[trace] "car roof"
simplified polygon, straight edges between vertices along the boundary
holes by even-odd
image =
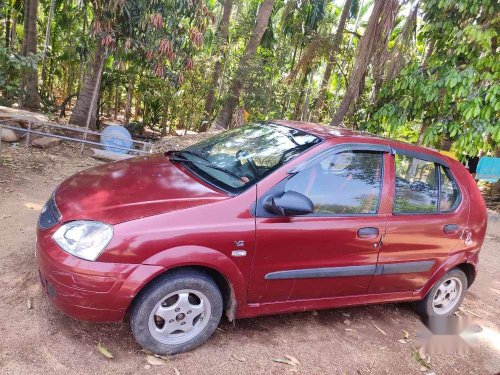
[[[436,150],[426,147],[399,141],[362,131],[351,130],[346,128],[329,126],[316,123],[298,121],[288,120],[271,120],[270,123],[284,126],[304,131],[326,140],[330,139],[331,140],[341,137],[351,137],[371,139],[380,141],[376,143],[384,143],[390,147],[399,149],[399,148],[416,151],[424,154],[433,155],[439,159],[454,163],[457,161],[440,153]]]
[[[314,135],[324,139],[327,139],[335,137],[345,137],[349,136],[364,137],[376,138],[380,139],[387,140],[386,138],[366,132],[347,129],[347,128],[324,125],[317,123],[299,121],[289,120],[271,120],[270,123],[271,123],[288,127],[303,131]]]

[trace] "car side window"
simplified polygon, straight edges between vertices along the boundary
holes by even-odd
[[[438,183],[435,163],[404,155],[396,154],[395,158],[396,174],[396,178],[395,195],[393,213],[433,213],[438,211]]]
[[[459,202],[460,198],[459,189],[448,168],[440,167],[440,211],[449,211],[453,209]]]
[[[285,185],[285,191],[293,190],[305,195],[311,199],[314,205],[314,214],[319,215],[373,214],[377,213],[380,200],[381,184],[383,173],[382,167],[383,163],[383,154],[379,152],[350,151],[335,154],[308,168],[292,176]]]

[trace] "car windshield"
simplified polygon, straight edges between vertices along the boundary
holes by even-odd
[[[295,129],[269,123],[248,125],[221,133],[197,144],[188,147],[182,150],[169,153],[170,160],[184,164],[205,180],[219,188],[232,193],[238,193],[254,184],[273,171],[322,140],[311,134]]]

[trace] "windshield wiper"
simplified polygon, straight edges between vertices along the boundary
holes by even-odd
[[[174,151],[168,154],[171,161],[183,162],[187,162],[203,166],[220,171],[240,181],[243,179],[231,171],[225,168],[214,165],[209,162],[209,160],[197,154],[190,151],[182,150],[184,151]],[[202,160],[207,162],[194,161],[181,155],[185,153],[198,157]]]
[[[172,151],[172,154],[175,154],[175,156],[179,156],[184,157],[183,154],[186,154],[194,156],[201,159],[210,164],[211,164],[209,160],[203,156],[197,153],[193,152],[189,150],[182,150],[178,151]]]

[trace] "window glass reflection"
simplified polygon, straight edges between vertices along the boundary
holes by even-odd
[[[372,214],[377,213],[380,197],[382,174],[382,154],[374,152],[360,152],[356,151],[338,153],[307,169],[302,171],[290,178],[285,187],[286,191],[292,190],[304,194],[314,202],[314,214],[338,215],[343,214]]]
[[[436,176],[436,168],[435,163],[404,155],[397,154],[395,157],[396,173],[396,181],[394,207],[393,212],[398,213],[428,213],[437,212],[437,202],[438,190]]]

